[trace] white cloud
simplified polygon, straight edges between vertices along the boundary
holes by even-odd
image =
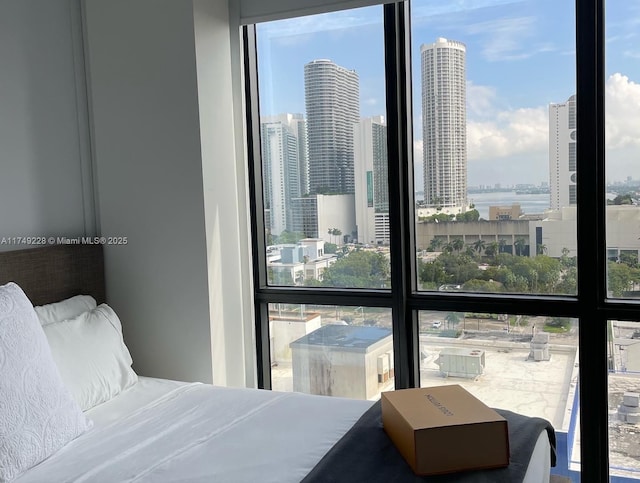
[[[468,34],[484,37],[482,44],[482,55],[489,62],[521,60],[528,58],[540,53],[548,52],[557,50],[552,42],[537,42],[530,40],[536,35],[536,28],[537,18],[533,16],[524,16],[522,17],[506,17],[470,24],[465,29]]]
[[[467,145],[471,183],[471,174],[494,169],[497,176],[506,176],[509,172],[523,177],[512,182],[524,182],[527,176],[535,176],[535,180],[541,179],[548,168],[548,106],[514,109],[500,109],[495,103],[499,97],[492,87],[472,85],[468,92],[468,105],[469,120],[467,124]],[[631,175],[635,178],[640,177],[640,90],[640,84],[633,82],[627,76],[617,73],[608,78],[605,86],[607,170],[618,179]]]
[[[467,105],[467,110],[468,116],[479,116],[487,113],[491,109],[493,109],[493,105],[496,97],[496,92],[495,88],[488,86],[476,85],[471,81],[467,81],[466,87]]]
[[[508,4],[517,3],[513,0],[459,0],[455,1],[429,0],[424,0],[418,4],[412,6],[412,24],[417,25],[423,23],[423,19],[443,15],[461,13],[468,13],[478,9],[495,7]]]
[[[548,148],[548,110],[545,106],[536,108],[525,108],[503,111],[496,114],[494,119],[485,121],[470,121],[467,125],[468,157],[471,162],[476,159],[484,159],[501,158],[520,153],[535,153],[544,154]]]
[[[608,150],[614,150],[631,146],[640,147],[640,113],[640,84],[633,82],[626,76],[616,72],[607,79],[605,89],[605,109],[606,145]]]
[[[277,21],[260,23],[258,34],[271,39],[276,39],[280,44],[293,45],[308,41],[313,37],[313,33],[356,29],[364,26],[382,23],[378,9],[369,9],[347,10],[322,14],[299,17]]]

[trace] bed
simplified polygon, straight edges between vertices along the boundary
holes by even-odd
[[[430,477],[416,477],[385,434],[381,424],[379,402],[253,389],[231,388],[145,377],[134,373],[116,314],[106,305],[102,251],[101,245],[62,245],[0,253],[0,286],[13,283],[27,296],[39,319],[36,337],[44,330],[60,379],[72,397],[66,399],[73,415],[74,431],[47,451],[31,451],[19,471],[5,474],[5,481],[28,482],[255,482],[325,482],[392,481],[547,482],[554,461],[555,435],[549,423],[539,418],[528,418],[501,410],[509,422],[511,450],[510,468]],[[85,361],[99,355],[110,344],[114,345],[119,365],[104,377],[115,381],[109,389],[98,387],[95,380],[76,382],[79,372],[88,371],[92,365],[73,358],[75,353]],[[98,306],[70,319],[43,322],[43,309],[79,296],[92,298]],[[3,467],[11,463],[11,458],[20,460],[22,453],[5,450],[8,431],[1,424],[12,424],[12,414],[2,402],[0,392],[0,482]],[[101,340],[114,339],[96,348],[76,337],[77,331],[96,326],[103,320]],[[2,302],[0,296],[0,336],[3,336]],[[0,376],[7,356],[0,353]],[[91,369],[101,370],[101,362]]]

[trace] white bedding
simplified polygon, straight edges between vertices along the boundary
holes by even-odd
[[[221,482],[225,483],[260,482],[299,482],[370,406],[373,402],[290,393],[219,387],[140,377],[139,382],[112,400],[85,413],[94,421],[94,427],[50,458],[32,469],[15,481],[22,483],[39,482]],[[549,482],[549,443],[544,432],[539,439],[527,473],[526,483]]]
[[[130,414],[113,420],[108,414],[108,408],[97,407],[89,416],[94,418],[94,428],[68,445],[51,458],[32,469],[16,481],[23,482],[64,481],[105,483],[142,481],[149,482],[250,482],[299,482],[372,403],[364,401],[247,389],[217,387],[201,384],[179,384],[175,387],[154,400],[131,412],[135,400],[142,402],[146,397],[145,391],[129,391],[122,394],[128,400],[111,402],[112,410]]]

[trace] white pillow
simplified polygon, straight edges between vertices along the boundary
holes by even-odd
[[[34,307],[36,313],[40,322],[43,326],[48,324],[62,321],[76,317],[84,312],[92,310],[96,308],[97,304],[96,300],[91,295],[77,295],[58,302]]]
[[[92,424],[84,415],[62,382],[53,359],[45,336],[30,301],[18,285],[12,282],[0,287],[0,482],[9,481],[50,456],[89,428]]]
[[[43,329],[49,342],[50,347],[63,381],[83,411],[109,400],[137,382],[138,377],[131,367],[132,359],[123,339],[121,322],[113,309],[106,304],[102,304],[93,310],[84,313],[72,319],[44,326]]]

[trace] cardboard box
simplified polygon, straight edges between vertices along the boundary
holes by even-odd
[[[495,411],[484,404],[459,385],[448,385],[426,388],[407,389],[385,392],[381,395],[382,420],[385,431],[417,475],[435,475],[470,470],[495,468],[509,466],[509,445],[507,421]]]

